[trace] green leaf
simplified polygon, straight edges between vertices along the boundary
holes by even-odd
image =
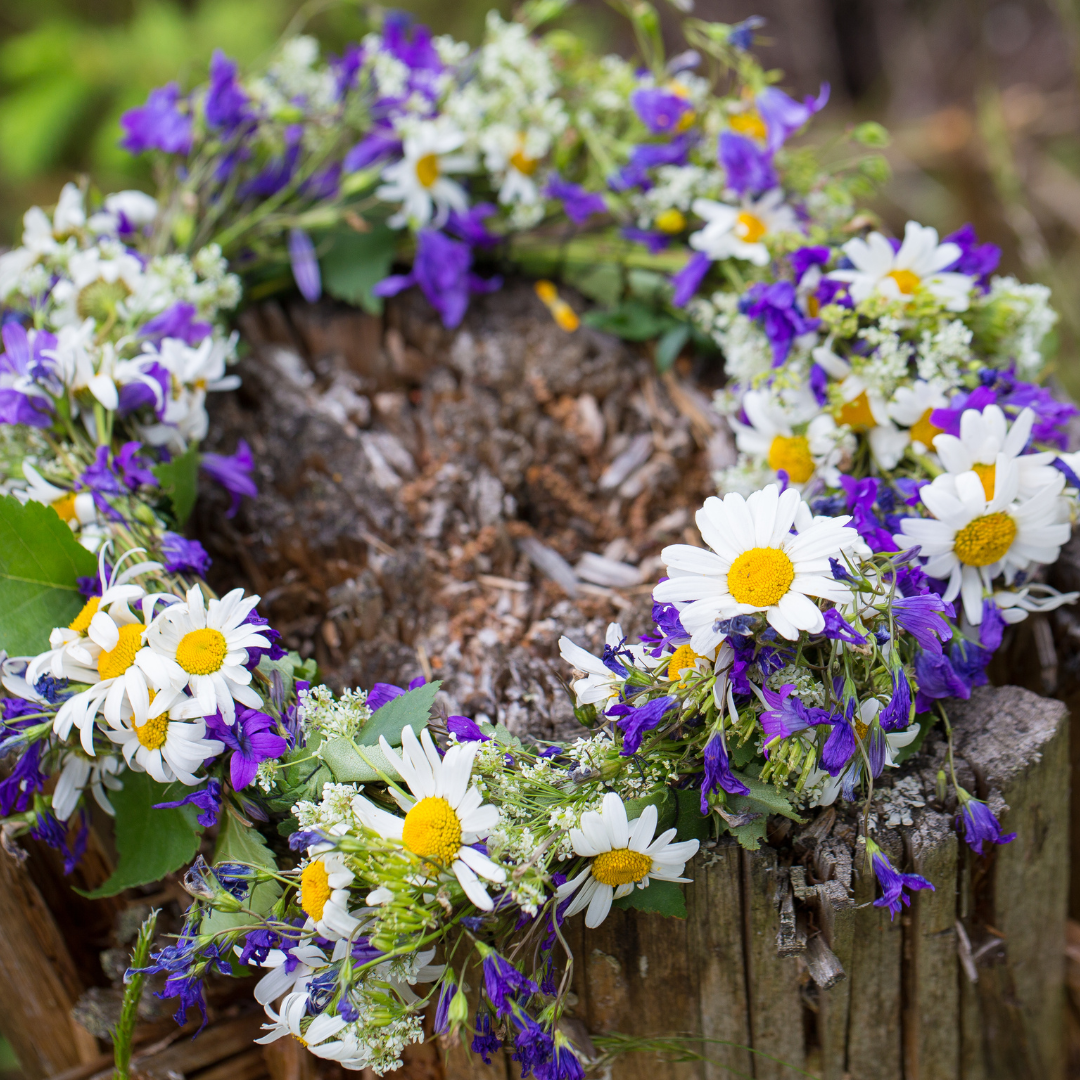
[[[751,762],[757,755],[758,751],[755,740],[750,739],[741,745],[729,745],[730,764],[736,769],[742,768]]]
[[[624,286],[621,267],[617,263],[603,261],[584,266],[567,265],[562,276],[567,284],[575,288],[585,296],[605,306],[611,306],[617,303],[622,295]]]
[[[656,346],[655,363],[658,371],[663,372],[670,370],[690,336],[690,327],[685,324],[680,324],[666,331],[660,338]]]
[[[590,310],[583,317],[583,322],[592,327],[630,341],[644,341],[657,338],[672,326],[673,320],[668,316],[656,312],[643,304],[629,301],[609,311]]]
[[[700,812],[700,792],[695,788],[681,789],[676,792],[677,802],[677,816],[675,824],[677,829],[677,840],[682,841],[694,839],[701,841],[709,837],[709,819]]]
[[[68,526],[52,508],[32,501],[23,506],[12,496],[2,496],[0,502],[0,647],[12,655],[36,654],[46,649],[51,629],[69,624],[86,603],[75,585],[77,577],[95,575],[98,560],[79,544]]]
[[[224,862],[239,862],[272,870],[276,870],[276,861],[262,836],[255,828],[245,825],[233,814],[225,811],[213,855],[212,866]],[[245,902],[245,906],[260,915],[268,914],[283,890],[278,881],[259,882]],[[202,922],[201,933],[212,933],[245,925],[251,921],[250,916],[242,912],[233,913],[214,910],[210,912]]]
[[[400,746],[403,727],[410,726],[417,734],[427,724],[435,697],[441,686],[441,681],[435,680],[398,696],[377,709],[358,734],[355,742],[369,746],[377,746],[381,735],[392,746]]]
[[[728,825],[729,831],[746,850],[755,851],[759,849],[761,840],[765,839],[767,827],[767,818],[764,813],[760,813],[755,818],[745,825],[733,827]],[[735,797],[736,802],[744,797]]]
[[[156,465],[151,468],[163,491],[171,500],[175,518],[181,527],[185,524],[194,507],[197,495],[199,455],[197,445],[193,443],[185,452],[168,463]]]
[[[130,771],[123,773],[123,788],[109,795],[116,812],[115,839],[119,860],[116,870],[102,886],[83,895],[92,900],[112,896],[128,888],[155,882],[192,860],[198,848],[200,830],[196,823],[197,808],[190,806],[168,809],[156,809],[155,804],[180,799],[186,790],[179,782],[166,786],[155,782],[146,773]]]
[[[365,783],[381,780],[380,771],[394,781],[402,778],[386,758],[379,747],[368,745],[359,747],[359,752],[346,738],[336,738],[327,741],[321,748],[322,758],[333,774],[335,780],[340,783],[358,782]]]
[[[372,287],[388,275],[394,258],[397,240],[396,233],[384,224],[377,224],[368,233],[359,233],[345,225],[331,233],[324,242],[328,244],[327,250],[319,257],[323,287],[330,296],[362,308],[372,314],[382,314],[382,299],[373,295]]]
[[[657,809],[657,822],[655,833],[658,834],[675,825],[678,811],[678,804],[672,791],[666,787],[639,798],[625,800],[625,807],[628,820],[632,821],[639,817],[647,805],[655,805]]]
[[[755,776],[748,772],[738,772],[733,769],[733,774],[745,783],[750,790],[750,796],[733,796],[737,812],[763,812],[767,814],[779,814],[799,823],[805,820],[796,814],[787,796],[770,783],[763,783]],[[744,806],[740,804],[740,799],[748,805]]]
[[[678,883],[654,879],[645,890],[635,888],[632,893],[620,899],[613,901],[613,905],[625,910],[632,909],[660,914],[666,917],[686,918],[686,907],[683,891]]]

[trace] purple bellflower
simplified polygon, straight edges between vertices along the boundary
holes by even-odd
[[[618,717],[617,724],[625,732],[620,755],[628,756],[638,752],[645,733],[659,726],[666,714],[679,706],[679,700],[674,697],[661,697],[652,700],[641,706],[637,707],[622,703],[617,704],[607,709],[607,715]]]
[[[318,300],[322,293],[320,268],[314,245],[306,232],[299,228],[292,228],[289,232],[288,249],[294,280],[302,296],[310,303]]]
[[[166,337],[180,339],[190,346],[196,346],[213,331],[210,323],[195,321],[197,310],[194,304],[182,301],[169,307],[143,325],[138,336],[157,342]]]
[[[288,750],[286,740],[274,732],[275,722],[270,716],[260,711],[237,704],[235,724],[228,726],[218,712],[207,718],[207,732],[233,750],[230,762],[230,779],[234,790],[240,791],[254,781],[260,762],[280,757]]]
[[[921,595],[896,597],[892,602],[891,607],[896,624],[915,639],[925,652],[941,655],[941,642],[948,640],[954,635],[952,628],[944,617],[947,606],[937,594],[927,592]]]
[[[452,715],[447,718],[446,726],[448,731],[457,736],[459,742],[483,742],[490,741],[490,736],[485,735],[480,727],[470,718],[460,715]]]
[[[568,217],[577,225],[584,225],[592,214],[605,213],[607,206],[603,196],[598,193],[588,191],[581,186],[562,179],[558,174],[553,174],[544,190],[544,194],[549,198],[560,200]]]
[[[730,794],[737,795],[750,795],[750,789],[732,773],[728,756],[722,735],[717,733],[710,739],[705,748],[703,756],[704,772],[701,789],[700,809],[703,816],[709,813],[708,795],[721,789]]]
[[[776,187],[779,181],[772,163],[772,153],[766,149],[760,148],[752,140],[727,130],[720,135],[718,161],[725,171],[727,186],[739,197],[759,194]]]
[[[866,645],[867,637],[855,630],[840,613],[837,609],[832,608],[824,613],[825,628],[824,633],[826,637],[832,640],[838,640],[851,645]]]
[[[964,788],[958,787],[957,792],[960,802],[960,811],[957,818],[957,827],[963,825],[965,831],[964,840],[978,854],[983,855],[983,842],[1002,845],[1010,842],[1016,837],[1016,833],[1003,834],[1001,824],[986,803],[974,798]]]
[[[123,148],[136,155],[151,150],[159,150],[167,153],[188,154],[192,147],[193,127],[192,118],[179,110],[177,106],[181,96],[178,83],[172,82],[151,91],[144,105],[126,112],[121,116],[120,122],[126,133],[120,144]]]
[[[710,269],[712,262],[708,255],[703,252],[695,252],[683,268],[671,277],[670,282],[673,287],[672,305],[676,307],[684,307],[695,294]]]
[[[804,315],[797,303],[795,289],[791,282],[781,281],[770,284],[759,282],[752,285],[740,302],[740,309],[745,315],[761,324],[772,348],[774,367],[781,366],[787,359],[792,343],[796,337],[816,329],[821,321]]]
[[[210,478],[218,483],[230,494],[232,502],[226,516],[232,518],[238,511],[242,497],[257,497],[258,489],[251,477],[254,466],[254,460],[248,443],[242,439],[238,443],[236,452],[232,455],[223,455],[215,453],[205,453],[201,455],[200,467]]]
[[[915,658],[914,666],[917,690],[916,711],[922,713],[930,710],[934,700],[954,697],[966,700],[970,697],[970,686],[955,670],[950,659],[942,653],[939,646],[937,653],[922,651]]]
[[[793,133],[805,125],[811,117],[825,107],[830,97],[830,85],[822,82],[817,98],[807,97],[800,103],[776,87],[768,87],[757,96],[756,103],[758,112],[765,124],[767,132],[766,145],[770,154],[775,153]]]
[[[954,264],[944,268],[946,271],[960,273],[976,278],[978,286],[983,293],[989,291],[989,277],[998,267],[1001,256],[1001,248],[991,243],[979,244],[973,225],[969,223],[943,239],[942,243],[953,243],[960,247],[961,254]]]
[[[12,386],[3,386],[4,382],[15,381],[27,385],[27,380],[46,380],[49,374],[48,363],[42,354],[43,350],[55,348],[57,343],[55,336],[45,331],[27,331],[18,321],[4,323],[1,331],[4,351],[0,356],[0,423],[18,424],[45,429],[51,425],[53,405],[44,394],[27,393]]]
[[[511,1017],[517,1030],[512,1059],[520,1064],[522,1078],[530,1077],[533,1070],[545,1065],[551,1060],[554,1048],[553,1038],[547,1030],[517,1005],[513,1004],[511,1008]]]
[[[345,155],[342,164],[344,173],[353,173],[364,169],[400,152],[402,147],[402,141],[394,133],[392,127],[384,130],[376,128],[352,147]]]
[[[905,906],[910,904],[910,892],[927,889],[935,891],[933,884],[920,875],[902,873],[896,870],[877,844],[867,837],[866,843],[867,855],[871,859],[873,871],[882,889],[883,896],[874,901],[874,906],[889,908],[892,920]]]
[[[178,800],[159,804],[154,804],[154,808],[178,808],[185,805],[193,805],[198,808],[200,812],[197,818],[199,824],[208,828],[215,825],[221,810],[222,802],[221,793],[222,789],[220,780],[209,778],[205,787],[193,792]]]
[[[540,992],[537,985],[516,967],[488,946],[480,946],[483,959],[482,970],[486,994],[495,1009],[496,1015],[502,1017],[510,1015],[512,1005],[517,1003],[520,997],[526,999]]]
[[[640,119],[653,134],[666,134],[679,131],[686,121],[688,114],[692,114],[692,107],[689,102],[675,93],[656,87],[636,89],[630,96],[630,102]]]
[[[210,128],[221,129],[230,134],[239,126],[251,118],[248,97],[239,85],[237,78],[237,64],[231,60],[220,50],[214,50],[210,66],[210,80],[205,102],[205,117]]]
[[[482,1009],[477,1012],[475,1025],[476,1033],[471,1043],[471,1051],[480,1055],[485,1064],[491,1065],[491,1055],[499,1050],[502,1044],[500,1039],[493,1032],[490,1015],[486,1009]]]
[[[211,559],[199,541],[188,539],[176,533],[165,531],[162,540],[162,550],[166,572],[204,577],[211,564]]]
[[[464,213],[453,209],[450,213],[446,227],[448,231],[474,248],[489,248],[498,245],[503,238],[487,229],[483,222],[497,213],[497,207],[490,203],[480,203],[471,207]]]
[[[620,192],[636,188],[646,190],[650,187],[649,170],[664,165],[684,165],[687,161],[689,151],[695,140],[688,134],[680,134],[666,143],[649,143],[636,145],[631,152],[628,163],[608,180],[609,187]]]

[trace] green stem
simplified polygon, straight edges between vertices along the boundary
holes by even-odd
[[[133,1040],[137,1017],[138,1006],[147,975],[139,973],[126,978],[120,1017],[113,1032],[114,1054],[114,1080],[129,1080]],[[155,930],[158,911],[154,908],[141,926],[131,960],[131,968],[146,967]]]

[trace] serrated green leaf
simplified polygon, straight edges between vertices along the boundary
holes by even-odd
[[[212,865],[227,862],[239,862],[272,870],[276,869],[276,862],[264,839],[256,829],[245,825],[232,813],[224,812],[214,852]],[[275,881],[258,883],[244,903],[246,907],[260,915],[267,914],[281,894],[283,888]],[[202,922],[201,933],[212,933],[245,925],[251,921],[250,916],[242,912],[234,913],[214,910],[209,912]]]
[[[113,896],[128,888],[155,882],[192,860],[198,848],[200,830],[196,823],[197,809],[192,806],[168,809],[156,809],[154,804],[177,800],[186,794],[185,786],[177,782],[170,785],[158,784],[145,773],[130,771],[123,773],[123,789],[110,793],[110,800],[116,811],[115,839],[119,860],[116,870],[102,886],[83,895],[91,899]]]
[[[49,634],[54,627],[68,625],[83,607],[85,600],[78,591],[76,581],[79,576],[90,576],[97,572],[97,559],[77,542],[70,529],[52,508],[32,501],[23,506],[12,496],[2,496],[0,502],[0,647],[12,655],[29,655],[39,653],[48,647]]]
[[[645,890],[635,888],[628,896],[613,901],[613,905],[625,910],[632,909],[660,914],[666,917],[686,918],[685,898],[681,886],[676,882],[653,880]]]
[[[369,232],[361,233],[344,226],[330,234],[319,245],[326,248],[319,259],[323,286],[327,294],[335,298],[360,307],[372,314],[382,314],[382,299],[372,293],[373,286],[388,275],[394,258],[397,240],[396,233],[384,224],[373,225]]]
[[[171,501],[175,518],[181,527],[186,523],[194,507],[197,495],[199,455],[197,445],[193,443],[185,452],[168,463],[156,465],[151,468],[163,491]]]
[[[487,733],[492,734],[497,742],[501,745],[505,746],[518,750],[522,749],[523,744],[519,737],[513,735],[500,720],[489,733],[487,730],[491,725],[481,725],[482,729]]]
[[[384,737],[391,746],[400,745],[402,729],[406,726],[411,726],[417,734],[428,722],[435,697],[441,686],[441,681],[435,680],[400,695],[377,709],[357,735],[355,741],[359,744],[377,746],[380,738]]]
[[[321,752],[324,761],[333,774],[335,780],[340,783],[350,783],[355,782],[366,783],[381,780],[380,771],[394,781],[402,778],[386,758],[378,746],[360,746],[358,751],[346,738],[335,738],[327,741],[322,747]]]
[[[733,774],[745,783],[750,790],[750,796],[735,796],[736,806],[740,811],[763,812],[767,814],[779,814],[799,823],[803,823],[805,819],[801,818],[793,809],[790,801],[783,791],[770,784],[764,783],[749,772],[740,772],[733,770]],[[741,807],[737,800],[747,800],[752,805]]]
[[[766,837],[767,823],[767,816],[763,813],[758,813],[757,817],[744,825],[734,827],[728,826],[729,831],[744,849],[751,851],[759,850],[760,842]],[[748,805],[750,801],[740,797],[735,797],[735,801],[738,807],[740,799]]]
[[[752,761],[759,754],[755,741],[751,739],[741,745],[729,744],[728,748],[731,766],[736,769],[741,769]]]
[[[709,837],[709,819],[700,812],[701,794],[697,789],[690,788],[677,790],[677,817],[675,823],[678,841],[684,841],[693,839],[704,840]]]

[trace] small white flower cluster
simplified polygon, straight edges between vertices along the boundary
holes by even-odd
[[[338,696],[326,684],[299,691],[298,716],[306,738],[318,733],[325,739],[340,737],[350,739],[354,738],[373,714],[367,704],[367,693],[362,690],[347,688]]]

